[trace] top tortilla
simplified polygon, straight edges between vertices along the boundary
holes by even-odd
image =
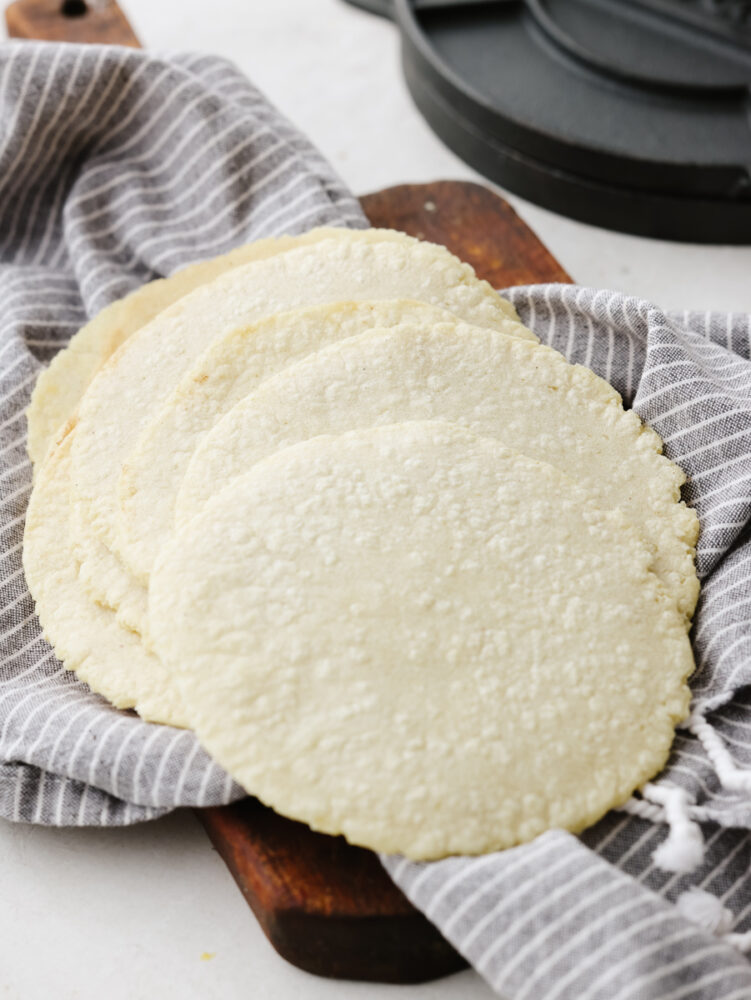
[[[448,424],[407,423],[311,439],[260,462],[213,497],[160,554],[150,585],[150,627],[160,655],[175,672],[188,718],[205,748],[244,788],[284,814],[367,847],[420,859],[499,850],[531,839],[552,826],[578,831],[617,806],[664,765],[676,725],[687,713],[692,653],[683,624],[651,567],[652,550],[620,511],[600,511],[583,488],[549,466]]]

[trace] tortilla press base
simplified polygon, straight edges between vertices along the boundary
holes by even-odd
[[[346,0],[355,5],[393,18],[401,31],[404,76],[417,107],[439,137],[466,162],[507,189],[558,213],[606,228],[656,238],[720,244],[751,244],[751,3],[733,5],[716,0],[544,0]],[[602,46],[596,50],[597,31],[601,32]]]

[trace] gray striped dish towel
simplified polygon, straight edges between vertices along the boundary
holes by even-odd
[[[242,794],[202,750],[191,733],[148,724],[111,708],[64,670],[42,638],[21,569],[22,527],[32,474],[25,452],[24,410],[37,373],[88,316],[145,281],[263,235],[299,232],[316,225],[366,226],[357,203],[312,146],[228,63],[210,56],[153,57],[133,50],[20,43],[0,46],[0,815],[10,820],[62,825],[117,825],[150,819],[178,806],[219,804]],[[479,858],[454,858],[424,865],[383,857],[390,875],[502,996],[513,1000],[738,1000],[751,997],[751,869],[751,324],[747,316],[667,315],[654,305],[615,293],[565,286],[536,286],[507,291],[525,321],[544,341],[607,378],[664,438],[667,452],[690,476],[685,498],[699,511],[702,527],[698,562],[704,586],[693,634],[697,661],[691,717],[679,732],[667,770],[623,811],[611,814],[579,838],[556,830],[523,847]]]

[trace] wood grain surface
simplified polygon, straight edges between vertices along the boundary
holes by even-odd
[[[138,48],[140,44],[127,19],[115,0],[17,0],[6,8],[6,24],[10,38],[72,42],[112,44]]]
[[[275,950],[287,960],[305,970],[322,976],[410,984],[446,975],[465,966],[463,960],[392,882],[373,853],[347,844],[343,838],[314,833],[306,826],[280,816],[251,798],[227,806],[196,811]],[[402,185],[364,196],[360,201],[373,226],[395,229],[445,245],[497,288],[527,283],[569,281],[568,275],[531,230],[504,200],[481,184],[441,181],[429,184]],[[139,47],[139,42],[119,6],[111,0],[18,0],[5,10],[10,37],[75,42],[96,42]]]
[[[413,184],[396,186],[361,197],[361,204],[373,226],[398,229],[416,237],[442,244],[474,267],[478,275],[497,288],[542,282],[570,282],[571,278],[529,227],[505,200],[483,185],[468,182],[438,181],[428,184]]]
[[[199,810],[197,814],[244,895],[271,944],[283,958],[302,969],[321,976],[395,983],[415,983],[453,973],[464,967],[464,961],[420,912],[416,911],[388,877],[374,853],[348,844],[343,838],[312,832],[307,826],[279,816],[252,798],[225,807]]]

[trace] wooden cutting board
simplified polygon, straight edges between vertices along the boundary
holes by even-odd
[[[230,806],[196,811],[200,819],[274,948],[287,960],[305,970],[323,976],[409,984],[439,977],[461,969],[465,962],[426,919],[393,884],[372,852],[351,846],[342,839],[315,833],[304,825],[279,816],[250,797]],[[417,237],[444,244],[496,287],[541,282],[567,282],[571,279],[531,230],[501,197],[475,183],[447,181],[394,187],[362,197],[361,204],[373,226],[398,229]],[[85,3],[80,0],[17,0],[5,13],[11,37],[137,45],[138,40],[116,2]]]

